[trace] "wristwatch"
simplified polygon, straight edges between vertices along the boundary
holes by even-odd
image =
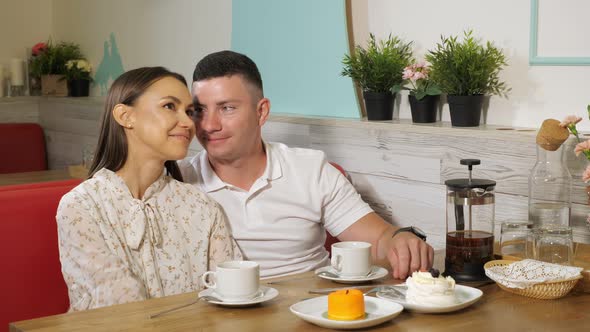
[[[426,235],[422,230],[417,227],[411,226],[407,227],[400,228],[393,233],[392,238],[396,236],[398,233],[405,232],[409,232],[413,234],[418,237],[424,241],[426,241]]]

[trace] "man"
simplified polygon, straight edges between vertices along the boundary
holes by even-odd
[[[272,277],[312,270],[329,264],[328,254],[324,247],[325,229],[342,241],[364,241],[372,243],[373,261],[389,260],[395,278],[404,279],[415,270],[427,270],[432,266],[433,249],[415,234],[422,235],[416,228],[399,229],[386,222],[370,209],[346,178],[328,163],[323,152],[314,150],[290,148],[282,144],[263,142],[260,132],[270,113],[270,100],[264,97],[261,77],[255,63],[244,55],[229,50],[208,55],[197,64],[193,76],[192,90],[196,112],[195,119],[196,135],[205,150],[189,160],[179,163],[185,181],[195,184],[220,203],[228,218],[234,236],[247,259],[257,261],[261,267],[261,277]]]

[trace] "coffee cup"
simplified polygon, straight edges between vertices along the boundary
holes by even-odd
[[[331,262],[332,267],[340,276],[347,277],[360,277],[365,276],[370,273],[372,267],[371,262],[371,244],[366,242],[350,241],[346,241],[342,242],[334,243],[331,248],[332,257]]]
[[[202,276],[202,282],[208,288],[214,289],[216,294],[224,301],[243,301],[251,299],[255,297],[259,290],[259,264],[253,261],[227,261],[218,264],[215,271],[207,271]],[[207,277],[212,276],[212,278]]]

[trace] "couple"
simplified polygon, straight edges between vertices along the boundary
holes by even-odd
[[[202,288],[200,276],[224,260],[247,259],[260,263],[262,277],[271,277],[307,271],[329,264],[328,254],[323,247],[326,229],[342,241],[353,240],[371,242],[373,261],[389,261],[395,278],[404,279],[413,271],[430,269],[433,258],[433,249],[416,235],[414,229],[399,229],[390,225],[373,212],[344,177],[326,161],[321,151],[288,148],[284,145],[264,142],[261,137],[261,128],[269,115],[270,101],[264,97],[260,73],[252,60],[239,53],[223,51],[208,55],[197,64],[193,75],[192,98],[183,77],[159,67],[135,69],[119,76],[108,92],[96,154],[87,180],[64,196],[58,209],[57,219],[62,270],[69,290],[71,310],[81,310],[198,290]],[[176,163],[186,157],[193,135],[206,149],[191,159]]]

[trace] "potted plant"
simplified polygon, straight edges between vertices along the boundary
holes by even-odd
[[[431,69],[424,61],[420,63],[414,63],[404,69],[402,78],[410,83],[410,87],[406,87],[409,91],[409,99],[413,123],[432,123],[437,121],[437,107],[441,92],[440,88],[429,78],[429,76]]]
[[[441,36],[441,43],[437,43],[435,50],[430,50],[426,56],[426,60],[430,62],[432,70],[431,79],[441,88],[442,92],[446,93],[449,104],[452,125],[464,127],[471,126],[479,126],[484,95],[499,95],[505,97],[509,90],[504,82],[500,80],[499,73],[507,64],[505,56],[501,50],[488,41],[485,45],[473,36],[471,29],[464,32],[463,41],[458,41],[456,36],[446,38]]]
[[[377,42],[374,35],[370,34],[366,50],[357,44],[352,55],[345,55],[343,62],[344,67],[341,74],[352,78],[362,89],[368,120],[391,120],[393,115],[393,106],[395,95],[402,87],[404,83],[402,72],[413,60],[411,42],[405,43],[398,38],[390,35],[387,39]]]
[[[68,88],[69,96],[74,97],[81,97],[89,95],[89,86],[92,79],[90,75],[92,68],[89,62],[85,59],[77,59],[75,60],[69,60],[66,64],[66,68],[65,77],[68,84]]]
[[[67,96],[67,83],[64,77],[66,70],[66,64],[69,60],[82,59],[83,57],[79,45],[67,42],[61,42],[55,45],[50,41],[46,43],[40,43],[35,46],[32,51],[32,56],[30,60],[30,71],[32,76],[41,78],[42,95],[55,96]]]

